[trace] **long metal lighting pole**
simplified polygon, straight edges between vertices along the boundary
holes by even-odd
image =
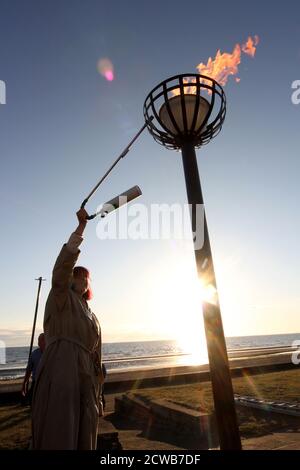
[[[206,285],[212,286],[215,290],[215,295],[214,304],[202,299],[202,306],[207,344],[209,362],[216,417],[221,450],[242,450],[237,420],[232,383],[219,303],[218,299],[215,275],[207,225],[204,211],[203,243],[202,248],[197,249],[194,241],[195,254],[198,276]],[[196,218],[197,214],[196,205],[199,204],[204,205],[199,175],[195,149],[192,143],[188,142],[183,145],[182,149],[182,155],[188,201],[192,210],[192,229],[193,233],[197,233],[197,222]]]
[[[28,366],[30,359],[31,353],[33,348],[33,344],[35,332],[36,322],[38,310],[39,300],[41,287],[42,281],[44,281],[46,280],[41,277],[34,279],[40,282],[38,284],[38,289],[36,302],[34,318],[32,331],[30,347],[29,351],[28,360],[27,366]]]

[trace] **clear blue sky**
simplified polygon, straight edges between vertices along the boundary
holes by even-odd
[[[43,286],[38,325],[41,329],[44,305],[50,284],[52,266],[62,244],[76,226],[75,212],[86,195],[143,123],[142,107],[146,95],[158,82],[177,73],[196,72],[196,65],[215,55],[218,48],[230,53],[235,44],[245,42],[248,36],[257,34],[260,38],[255,59],[244,56],[239,70],[240,84],[230,79],[225,88],[228,104],[228,111],[223,130],[215,140],[198,152],[198,161],[203,188],[226,335],[286,333],[299,331],[299,284],[299,145],[300,107],[291,103],[291,83],[300,78],[300,54],[299,3],[293,0],[282,3],[229,1],[225,2],[133,1],[60,0],[44,1],[2,0],[0,6],[0,80],[6,81],[7,105],[0,105],[1,205],[1,229],[0,338],[11,344],[27,344],[33,316],[37,284],[34,278],[43,275],[47,280]],[[99,240],[96,235],[97,220],[88,225],[80,262],[91,269],[95,294],[91,306],[102,322],[104,341],[175,338],[184,327],[186,336],[201,327],[201,310],[186,279],[196,275],[191,243],[163,240]],[[185,203],[186,194],[180,154],[160,147],[146,131],[90,202],[87,209],[91,212],[101,203],[135,184],[142,188],[142,203]],[[115,68],[115,80],[109,83],[97,72],[97,61],[104,56],[110,58]]]

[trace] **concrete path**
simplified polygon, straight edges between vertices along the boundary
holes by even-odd
[[[286,431],[288,432],[275,432],[275,433],[259,437],[243,440],[243,449],[246,450],[300,450],[300,431],[298,432],[290,431],[292,432]]]

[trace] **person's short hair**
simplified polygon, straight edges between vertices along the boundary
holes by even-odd
[[[75,278],[81,275],[85,275],[89,280],[90,278],[90,273],[88,269],[82,266],[76,266],[73,270],[73,277]],[[93,296],[92,290],[90,286],[89,286],[87,291],[83,294],[83,298],[86,300],[91,300]]]

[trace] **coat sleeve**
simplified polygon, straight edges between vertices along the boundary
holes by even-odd
[[[80,253],[79,246],[83,239],[82,237],[77,235],[78,234],[73,233],[70,238],[68,242],[64,244],[59,254],[54,266],[52,274],[52,288],[54,293],[62,294],[65,292],[67,292],[71,284],[72,279],[72,275],[73,269],[78,259]]]

